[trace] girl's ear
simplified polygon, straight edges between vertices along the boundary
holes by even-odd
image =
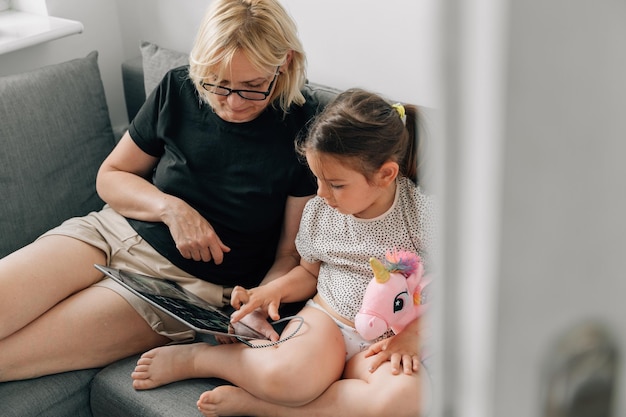
[[[399,166],[396,162],[390,161],[386,161],[380,168],[377,173],[378,181],[380,186],[387,186],[395,180],[398,175],[399,171]]]

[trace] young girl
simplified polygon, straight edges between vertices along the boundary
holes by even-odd
[[[417,319],[400,333],[376,342],[363,340],[355,331],[353,322],[372,274],[368,261],[371,256],[382,258],[389,249],[403,249],[419,253],[428,269],[428,253],[435,233],[432,201],[417,186],[417,109],[413,106],[392,105],[377,95],[357,89],[341,93],[313,123],[305,140],[297,145],[317,179],[318,195],[306,204],[296,241],[301,263],[287,274],[264,285],[248,290],[237,286],[230,301],[237,310],[232,317],[233,323],[259,308],[276,321],[280,303],[310,299],[300,313],[305,323],[295,337],[275,346],[255,349],[240,343],[214,346],[199,344],[163,347],[148,352],[141,357],[132,376],[135,389],[147,389],[185,378],[200,377],[221,377],[237,386],[221,386],[204,393],[198,401],[199,410],[206,416],[248,415],[263,416],[335,416],[340,415],[377,416],[419,416],[426,400],[421,394],[428,386],[427,370],[420,366],[421,322]],[[282,334],[290,335],[297,323],[291,322]]]

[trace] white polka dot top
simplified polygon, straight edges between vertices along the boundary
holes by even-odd
[[[426,195],[408,178],[398,177],[395,198],[392,206],[387,212],[376,218],[370,219],[362,219],[340,213],[326,204],[322,198],[316,196],[308,202],[304,210],[300,227],[296,240],[296,246],[302,258],[308,262],[321,262],[317,286],[318,295],[340,315],[353,322],[359,309],[367,286],[373,275],[369,265],[369,257],[383,259],[387,251],[396,249],[416,251],[422,258],[428,270],[428,251],[433,247],[435,235],[435,226],[434,205],[432,197]]]

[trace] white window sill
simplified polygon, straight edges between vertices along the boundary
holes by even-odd
[[[74,34],[82,33],[83,29],[83,23],[76,21],[13,10],[0,11],[0,54],[17,50]]]

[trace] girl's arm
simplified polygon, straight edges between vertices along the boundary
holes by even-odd
[[[281,303],[301,301],[311,297],[316,293],[317,278],[320,266],[319,262],[315,263],[310,263],[301,259],[300,264],[283,276],[272,280],[265,284],[255,288],[247,290],[239,286],[235,287],[231,296],[231,304],[237,311],[232,314],[231,319],[234,322],[241,320],[244,316],[259,308],[266,312],[272,320],[277,320],[280,318],[278,310]]]
[[[302,213],[306,204],[312,196],[304,197],[288,197],[285,207],[285,216],[274,263],[261,283],[259,287],[249,290],[236,286],[231,296],[231,305],[238,309],[231,317],[233,324],[259,307],[266,319],[268,314],[274,320],[278,320],[278,307],[281,302],[289,302],[289,298],[285,298],[279,294],[285,293],[285,297],[290,297],[295,300],[301,300],[314,295],[319,267],[300,260],[295,244],[296,235],[299,229]],[[272,326],[264,326],[269,334],[274,334]],[[301,295],[287,295],[292,291],[301,291]],[[263,324],[256,320],[256,328]],[[269,288],[263,288],[270,284]]]

